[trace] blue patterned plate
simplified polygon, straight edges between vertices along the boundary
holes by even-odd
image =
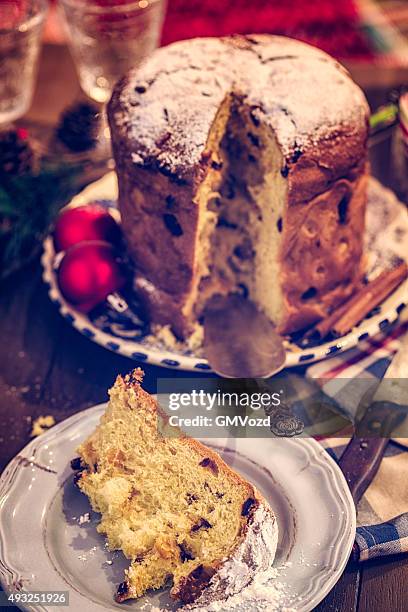
[[[58,287],[54,264],[55,254],[52,238],[48,236],[44,242],[44,249],[42,260],[44,282],[48,285],[50,298],[56,304],[64,318],[81,333],[93,341],[108,349],[140,362],[189,371],[211,371],[208,361],[197,351],[193,351],[180,342],[171,348],[165,345],[161,337],[150,335],[141,338],[139,329],[130,329],[113,321],[101,325],[76,310],[65,301]],[[394,194],[372,178],[369,184],[367,219],[366,246],[371,274],[383,266],[385,262],[396,255],[408,260],[408,218],[405,206],[398,201]],[[404,281],[380,306],[349,333],[339,339],[306,349],[301,349],[295,344],[287,342],[286,368],[310,363],[326,358],[355,346],[360,342],[387,330],[396,322],[401,312],[408,302],[408,281]],[[116,175],[111,171],[101,179],[90,185],[74,198],[68,206],[76,206],[97,200],[106,200],[115,201],[117,197]]]

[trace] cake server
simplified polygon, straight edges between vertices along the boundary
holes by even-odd
[[[204,345],[205,355],[214,371],[222,377],[231,378],[267,378],[283,369],[285,365],[286,355],[282,337],[277,333],[273,325],[266,316],[257,309],[253,302],[237,294],[233,294],[226,296],[216,295],[208,302],[204,314]]]
[[[377,473],[387,445],[396,428],[406,421],[408,431],[408,397],[407,393],[408,365],[408,331],[403,337],[401,345],[388,368],[384,377],[380,382],[367,409],[356,426],[354,434],[342,456],[339,463],[348,483],[356,506]]]

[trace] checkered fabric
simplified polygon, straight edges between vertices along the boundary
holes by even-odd
[[[393,439],[389,443],[377,474],[365,493],[357,508],[357,531],[354,549],[354,556],[361,561],[408,551],[408,439]],[[408,330],[408,321],[405,321],[386,336],[381,335],[363,343],[358,348],[350,350],[331,359],[310,366],[307,371],[307,378],[319,379],[319,383],[326,396],[335,397],[342,410],[353,418],[353,408],[357,403],[354,398],[349,398],[346,388],[342,396],[342,385],[344,381],[357,377],[373,381],[373,377],[382,379],[393,356],[399,348],[401,336]],[[339,459],[349,442],[349,438],[327,438],[320,441],[335,460]]]

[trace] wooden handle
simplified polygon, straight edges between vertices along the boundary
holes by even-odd
[[[356,506],[375,476],[377,472],[387,445],[394,429],[404,420],[407,414],[407,409],[394,403],[381,401],[371,404],[356,427],[356,433],[351,440],[341,458],[339,464],[345,476]]]
[[[376,474],[380,465],[384,452],[389,440],[388,438],[359,438],[354,435],[341,458],[339,464],[343,472],[349,486],[354,501],[356,506]]]

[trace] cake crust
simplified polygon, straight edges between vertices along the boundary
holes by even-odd
[[[208,143],[208,135],[220,109],[229,96],[239,97],[250,111],[254,126],[264,124],[273,131],[282,154],[282,176],[286,178],[287,204],[283,220],[280,282],[284,297],[284,312],[279,325],[279,332],[291,333],[325,316],[352,293],[361,281],[363,268],[362,239],[364,224],[368,107],[363,94],[341,65],[322,51],[298,41],[277,36],[253,35],[183,41],[158,50],[139,68],[122,79],[115,89],[108,110],[119,183],[119,201],[124,231],[136,268],[136,285],[152,321],[171,325],[178,336],[184,337],[191,332],[194,319],[186,306],[194,289],[198,263],[197,236],[199,229],[199,213],[196,197],[198,188],[215,165]],[[326,209],[329,213],[329,230],[325,221],[318,224],[323,239],[316,238],[312,245],[306,229],[308,216],[314,219]],[[348,192],[346,221],[340,223],[339,212],[344,190]],[[335,220],[342,236],[338,239],[334,230]],[[307,294],[312,287],[316,295]]]

